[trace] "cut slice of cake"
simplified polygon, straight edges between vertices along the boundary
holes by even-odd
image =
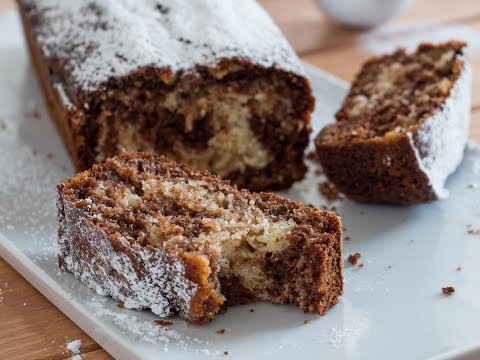
[[[289,187],[294,181],[302,179],[306,171],[303,154],[309,140],[310,116],[314,102],[309,84],[296,54],[265,11],[253,0],[137,0],[60,1],[56,0],[18,0],[31,57],[41,84],[51,116],[58,128],[77,170],[84,170],[124,149],[154,152],[165,155],[176,161],[187,163],[195,169],[207,170],[251,190],[279,189]]]
[[[59,257],[60,269],[70,272],[99,294],[109,295],[129,308],[140,309],[149,308],[161,317],[179,313],[185,320],[200,323],[213,318],[214,314],[229,305],[259,301],[278,303],[295,303],[303,310],[323,314],[336,303],[343,290],[341,224],[339,217],[331,212],[326,212],[268,193],[254,193],[234,187],[207,172],[198,172],[159,156],[146,153],[125,152],[58,184]]]
[[[422,44],[412,55],[401,49],[390,55],[374,58],[366,62],[357,76],[341,108],[336,115],[337,122],[324,128],[315,139],[315,143],[319,159],[327,176],[339,190],[354,200],[372,202],[403,204],[411,204],[428,202],[449,195],[444,185],[447,178],[461,162],[468,135],[471,97],[471,71],[464,43],[453,41],[439,45]]]

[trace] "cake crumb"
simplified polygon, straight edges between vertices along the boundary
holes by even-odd
[[[231,355],[230,354],[230,352],[228,351],[224,351],[224,355],[227,356]]]
[[[117,306],[118,307],[122,309],[125,307],[123,303],[118,303]]]
[[[253,313],[254,311],[253,307],[252,309],[251,307],[250,312]]]
[[[449,287],[443,287],[442,290],[443,294],[447,295],[448,296],[454,293],[455,291],[455,289],[451,286],[447,286]]]
[[[334,184],[329,181],[322,181],[324,182],[319,182],[317,186],[319,191],[327,200],[332,201],[337,200],[340,198],[340,194],[338,190]]]
[[[2,120],[0,120],[0,129],[2,130],[6,130],[7,127],[5,122]]]
[[[358,266],[359,268],[363,268],[364,267],[364,263],[360,263]]]
[[[225,329],[223,328],[221,328],[217,330],[216,333],[220,335],[223,335],[225,333]]]
[[[315,161],[319,159],[318,158],[317,154],[315,150],[311,150],[307,152],[306,157],[309,160]]]
[[[158,325],[164,326],[168,326],[173,325],[173,322],[169,321],[164,321],[166,320],[157,319],[159,320],[154,320],[154,322]]]
[[[349,263],[354,266],[356,265],[358,260],[361,256],[361,254],[357,252],[357,253],[349,255],[347,260],[348,262]]]
[[[50,151],[46,156],[48,160],[52,160],[54,156],[53,155]]]
[[[460,272],[462,270],[461,266],[458,266],[456,269],[457,272]]]
[[[330,211],[334,212],[336,211],[336,207],[334,206],[328,207],[330,206],[324,205],[320,205],[318,208],[318,209],[326,211]]]
[[[37,120],[40,119],[40,114],[37,108],[33,108],[30,114],[32,118]]]
[[[345,239],[346,241],[350,241],[351,239],[351,237],[350,236],[346,236]]]
[[[467,225],[467,233],[471,235],[480,235],[480,229],[475,229],[471,226],[473,225]]]
[[[302,322],[305,324],[307,324],[311,321],[307,319]]]

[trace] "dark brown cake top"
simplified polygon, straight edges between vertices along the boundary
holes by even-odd
[[[294,52],[266,12],[254,0],[211,0],[205,1],[176,0],[172,1],[146,0],[107,0],[83,1],[33,0],[20,0],[32,28],[35,39],[46,57],[63,65],[68,71],[64,82],[78,86],[84,90],[94,90],[110,78],[126,75],[139,68],[150,66],[169,69],[173,72],[192,69],[199,65],[214,65],[223,59],[239,58],[264,67],[277,67],[284,70],[301,73],[301,67]]]

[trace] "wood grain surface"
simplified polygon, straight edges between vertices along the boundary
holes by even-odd
[[[0,257],[0,300],[0,359],[8,360],[21,359],[66,359],[72,355],[65,349],[68,342],[78,338],[82,341],[81,351],[85,360],[105,360],[112,357],[55,307],[4,261]],[[319,9],[312,0],[261,0],[261,2],[284,32],[295,49],[305,61],[324,69],[347,81],[351,80],[361,63],[371,54],[361,41],[367,34],[342,28],[329,20]],[[389,22],[388,27],[392,29],[391,36],[408,35],[420,25],[442,26],[442,24],[461,24],[480,31],[480,6],[478,0],[418,0],[400,16]],[[472,53],[474,69],[471,138],[480,142],[480,48]],[[12,0],[0,0],[0,12],[14,10],[15,6]],[[395,34],[396,29],[402,34]]]

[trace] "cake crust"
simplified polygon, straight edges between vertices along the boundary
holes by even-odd
[[[88,3],[18,0],[31,57],[47,101],[47,105],[73,162],[78,171],[84,170],[124,149],[156,152],[180,162],[185,162],[198,169],[209,170],[241,186],[256,190],[285,188],[303,177],[306,171],[303,156],[310,132],[310,116],[314,103],[309,84],[293,51],[266,13],[252,1],[206,2],[200,11],[212,22],[207,29],[216,33],[207,39],[198,38],[198,28],[179,26],[195,7],[185,0],[177,0],[158,7],[159,2],[144,0],[128,17],[121,14],[128,9],[128,1],[101,0]],[[252,23],[238,34],[231,30],[240,19]],[[222,17],[229,6],[237,7],[238,15]],[[134,23],[141,14],[145,29]],[[125,33],[122,28],[132,29],[132,34]],[[157,34],[163,34],[162,39],[156,39]],[[139,31],[135,40],[131,37]]]
[[[70,179],[59,183],[57,201],[59,228],[58,233],[60,269],[70,272],[99,294],[108,295],[123,303],[126,308],[149,309],[163,317],[177,314],[189,321],[202,323],[213,318],[215,314],[231,305],[260,301],[280,303],[294,303],[303,310],[323,314],[336,303],[343,290],[341,227],[340,219],[333,213],[326,212],[267,193],[251,193],[246,190],[239,190],[209,173],[195,171],[161,157],[145,153],[126,152]],[[180,197],[171,200],[177,185],[183,193],[190,192],[182,187],[186,183],[190,184],[190,189],[199,188],[229,200],[228,210],[234,212],[242,208],[241,218],[253,210],[257,214],[251,221],[265,225],[241,225],[242,238],[233,251],[226,252],[236,236],[233,232],[230,239],[214,243],[216,223],[225,223],[227,213],[208,203],[208,196],[198,202],[197,197]],[[115,200],[124,183],[135,193],[141,194],[143,202],[128,208],[137,196],[132,195],[121,203],[127,206],[124,213],[109,210],[108,204]],[[281,248],[265,249],[254,234],[260,230],[260,234],[271,232],[280,227]],[[158,237],[145,236],[141,222],[152,214],[157,214],[156,226],[160,223],[161,243]],[[159,182],[163,184],[161,193],[147,194],[149,187]],[[95,191],[105,189],[108,199],[104,204],[96,198]],[[261,273],[261,285],[251,285],[248,279],[251,275],[255,281],[256,272]],[[254,253],[260,254],[251,260],[247,257]],[[157,227],[151,234],[159,234]]]
[[[316,137],[315,142],[318,156],[327,176],[343,193],[356,201],[399,204],[411,204],[424,203],[448,196],[444,184],[448,176],[457,168],[463,157],[463,151],[467,140],[469,122],[471,70],[463,43],[453,41],[441,45],[421,44],[415,53],[409,55],[402,48],[393,54],[371,59],[363,66],[341,108],[336,114],[337,122],[324,128]],[[397,80],[384,79],[388,76],[393,77],[401,73]]]

